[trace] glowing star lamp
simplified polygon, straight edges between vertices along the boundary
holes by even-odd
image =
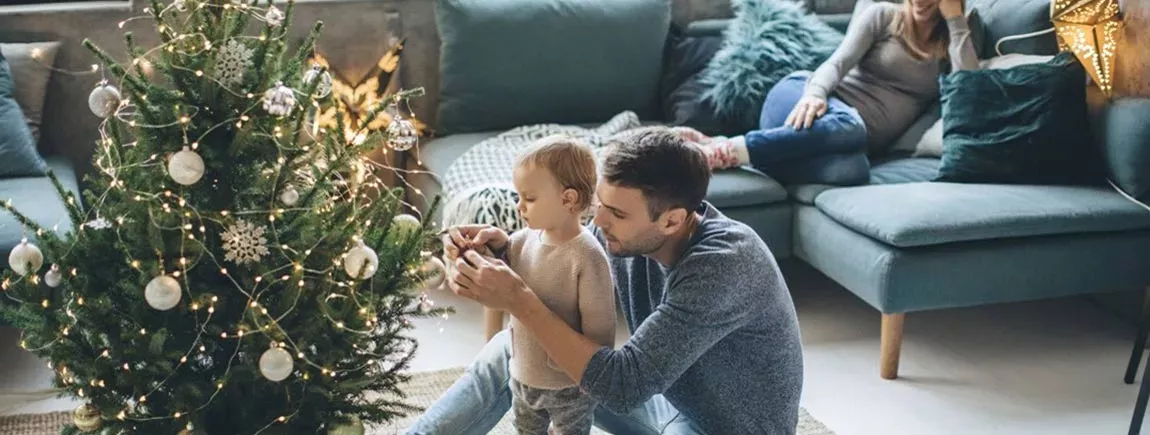
[[[1073,52],[1099,87],[1108,98],[1111,97],[1117,47],[1117,37],[1123,26],[1120,13],[1118,0],[1052,0],[1051,5],[1051,20],[1054,25],[1061,49]]]

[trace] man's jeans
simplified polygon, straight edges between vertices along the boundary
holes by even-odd
[[[506,330],[491,339],[464,374],[408,431],[408,435],[484,435],[494,428],[511,407],[512,397],[510,386],[509,359],[510,336]],[[703,435],[703,431],[681,414],[662,395],[657,395],[644,404],[625,415],[618,415],[601,407],[595,410],[595,426],[614,435]]]

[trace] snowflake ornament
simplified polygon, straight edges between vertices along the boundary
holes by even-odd
[[[239,220],[231,226],[221,235],[224,241],[224,249],[226,253],[225,260],[240,265],[259,262],[263,256],[269,254],[267,246],[267,239],[263,236],[267,228],[258,226],[244,220]]]
[[[99,230],[107,229],[112,227],[111,222],[101,217],[91,221],[85,223],[84,226],[92,229]]]
[[[255,51],[237,40],[231,39],[222,47],[218,55],[215,73],[216,78],[226,86],[236,85],[242,83],[245,71],[253,67],[253,63],[252,58]]]

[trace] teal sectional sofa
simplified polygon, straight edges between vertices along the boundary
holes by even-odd
[[[880,376],[896,379],[905,316],[913,312],[1096,293],[1137,290],[1150,285],[1150,212],[1107,187],[931,183],[938,171],[939,159],[910,157],[906,152],[873,156],[870,185],[851,187],[808,185],[784,186],[749,168],[716,172],[707,199],[729,216],[751,225],[763,238],[777,257],[803,260],[882,313]],[[1046,0],[1021,0],[1015,3],[973,0],[988,26],[978,51],[990,54],[993,41],[1000,37],[1050,26],[1042,20],[1049,7]],[[458,156],[479,142],[502,130],[447,135],[422,144],[421,166],[409,161],[410,168],[444,174]],[[694,22],[687,31],[697,34],[722,32],[728,23],[722,19]],[[425,196],[440,192],[438,182],[429,175],[412,179]],[[821,16],[835,27],[845,29],[850,14]],[[1054,41],[1040,38],[1028,44],[1046,55]],[[1124,118],[1150,124],[1149,111]],[[1150,142],[1150,138],[1111,134],[1102,136]],[[453,64],[446,51],[440,65]]]

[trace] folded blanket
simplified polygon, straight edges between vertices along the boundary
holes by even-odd
[[[513,167],[517,157],[538,140],[553,135],[565,135],[589,144],[598,159],[606,144],[616,135],[639,127],[640,123],[636,114],[630,111],[625,111],[613,117],[610,121],[597,127],[587,127],[553,124],[530,125],[516,128],[481,142],[470,149],[451,164],[444,176],[444,194],[447,199],[443,212],[443,227],[479,223],[496,226],[510,233],[525,227],[514,206],[518,200],[513,184]]]

